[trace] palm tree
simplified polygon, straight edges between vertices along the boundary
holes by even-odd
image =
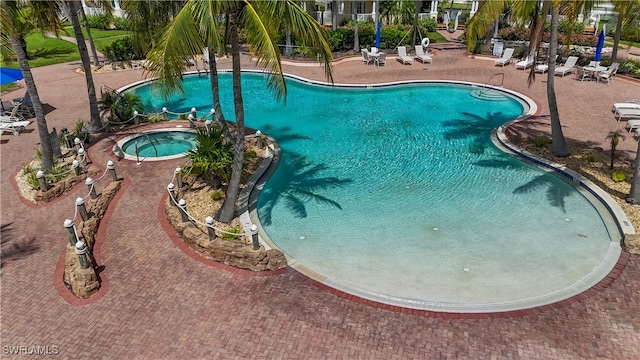
[[[90,132],[97,132],[102,128],[96,94],[95,85],[93,80],[91,63],[87,49],[86,44],[78,17],[78,13],[82,7],[79,0],[68,0],[67,4],[69,8],[69,17],[74,29],[74,33],[86,79],[89,102],[90,116]]]
[[[28,61],[24,39],[25,33],[19,31],[25,27],[25,22],[33,21],[37,28],[43,30],[52,30],[57,32],[57,2],[21,1],[13,1],[0,2],[0,30],[9,37],[1,36],[2,41],[9,40],[23,74],[26,86],[33,105],[42,151],[41,168],[46,171],[53,167],[53,153],[48,128],[39,96]],[[8,44],[4,43],[2,47],[6,49]]]
[[[491,26],[506,8],[511,7],[514,20],[520,23],[531,22],[531,35],[529,53],[537,54],[542,42],[544,30],[544,23],[547,15],[551,14],[551,38],[549,46],[549,69],[547,75],[547,97],[549,108],[551,124],[552,148],[554,156],[563,157],[570,155],[562,130],[555,91],[554,80],[555,59],[558,47],[557,39],[558,31],[558,21],[561,9],[569,10],[581,6],[582,2],[563,0],[544,1],[541,9],[538,1],[518,0],[486,1],[480,5],[477,12],[468,22],[467,28],[468,34],[467,38],[469,51],[474,48],[476,39],[486,35]],[[535,73],[532,67],[528,81],[530,85],[535,79]]]
[[[606,138],[610,140],[611,149],[610,156],[611,154],[610,169],[614,169],[614,162],[616,149],[620,139],[624,140],[625,136],[620,133],[620,130],[615,131],[610,131]]]
[[[269,87],[273,89],[277,98],[286,98],[286,86],[282,72],[279,53],[274,39],[277,32],[289,26],[293,34],[305,46],[309,46],[322,59],[327,77],[331,81],[331,52],[325,31],[297,2],[291,0],[279,1],[275,0],[263,1],[238,0],[218,1],[192,0],[187,3],[165,29],[158,42],[148,55],[151,73],[159,77],[161,82],[168,90],[180,88],[185,57],[200,53],[205,42],[209,45],[210,54],[222,44],[218,32],[221,26],[216,19],[218,15],[225,15],[229,37],[233,71],[232,76],[234,107],[236,122],[234,133],[232,133],[234,154],[232,172],[224,202],[217,217],[219,221],[228,223],[234,218],[244,158],[244,110],[242,93],[239,33],[242,30],[246,36],[247,42],[259,65],[267,70]],[[212,77],[212,90],[215,103],[216,93]],[[218,115],[222,114],[217,108],[219,104],[215,104]]]
[[[640,0],[614,0],[612,2],[614,6],[614,10],[618,13],[616,25],[616,29],[614,35],[614,40],[613,51],[611,57],[612,61],[616,62],[618,47],[620,41],[620,37],[623,30],[628,27],[633,26],[633,21],[639,17],[640,17]]]

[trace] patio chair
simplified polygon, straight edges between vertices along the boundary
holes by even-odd
[[[371,59],[368,54],[368,50],[366,49],[361,49],[362,57],[363,64],[367,64],[368,65],[371,61]]]
[[[0,122],[7,123],[20,121],[24,121],[25,120],[23,116],[18,112],[19,108],[18,106],[14,106],[11,112],[7,112],[7,111],[3,112],[0,116]]]
[[[415,50],[416,54],[414,58],[424,64],[425,63],[432,63],[432,58],[428,54],[424,52],[422,45],[415,45]]]
[[[371,51],[370,52],[374,54],[378,53],[379,51],[380,50],[376,47],[371,47]]]
[[[640,128],[640,120],[629,120],[627,123],[626,128],[628,131],[629,132],[635,131],[637,133]]]
[[[555,69],[554,74],[555,75],[559,75],[563,77],[567,74],[569,74],[575,72],[575,66],[578,59],[578,57],[576,56],[569,56],[566,61],[564,65],[559,67]]]
[[[395,58],[404,65],[409,64],[411,65],[413,63],[413,59],[409,56],[407,55],[406,48],[405,46],[399,46],[398,49],[398,56]]]
[[[634,121],[630,119],[640,119],[640,109],[619,109],[615,112],[614,116],[617,121],[625,120],[629,120],[629,122]]]
[[[617,72],[617,71],[619,64],[617,63],[612,63],[608,70],[599,73],[597,79],[598,83],[601,79],[607,81],[607,85],[613,82],[613,78]]]
[[[537,64],[534,70],[535,72],[544,74],[544,73],[548,71],[549,66],[548,63],[544,63],[544,64]],[[554,58],[554,64],[557,59],[558,55],[557,54]]]
[[[20,98],[13,99],[13,108],[18,107],[18,114],[25,118],[28,118],[35,115],[32,102],[28,91],[26,91],[24,96]]]
[[[591,80],[591,76],[590,72],[584,69],[584,67],[578,66],[576,68],[576,80],[582,81],[587,80]]]
[[[375,58],[375,65],[378,66],[382,65],[386,65],[386,53],[381,52],[377,54],[379,55]]]
[[[535,56],[532,54],[528,56],[525,59],[520,61],[515,64],[515,69],[520,69],[525,70],[530,67],[533,66],[535,60]]]
[[[12,134],[17,136],[19,135],[19,131],[25,129],[28,124],[29,126],[30,122],[25,120],[26,121],[6,122],[0,122],[0,135],[5,133],[6,132],[12,133]]]
[[[640,109],[640,100],[638,100],[632,99],[634,100],[629,100],[626,102],[618,103],[614,103],[612,107],[611,111],[615,113],[618,109]]]
[[[507,48],[502,55],[502,57],[498,59],[494,60],[494,66],[499,65],[503,67],[511,62],[512,55],[513,57],[514,48]]]

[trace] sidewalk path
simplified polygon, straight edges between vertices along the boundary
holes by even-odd
[[[128,161],[116,161],[117,172],[131,182],[105,222],[106,233],[101,252],[102,275],[110,281],[106,295],[84,306],[69,305],[54,289],[54,271],[67,243],[63,220],[73,216],[75,198],[87,192],[82,184],[52,204],[37,206],[24,204],[9,182],[23,164],[32,158],[39,141],[36,130],[16,137],[3,134],[0,159],[2,244],[0,337],[4,357],[17,358],[7,352],[15,346],[54,346],[61,359],[501,359],[640,359],[640,256],[631,256],[621,275],[608,287],[589,297],[578,296],[573,304],[543,311],[525,311],[519,316],[468,316],[406,312],[371,306],[350,298],[338,296],[292,270],[273,276],[253,276],[199,263],[178,249],[158,224],[158,210],[164,189],[180,160],[137,165]],[[357,61],[343,61],[333,69],[336,83],[373,83],[411,79],[451,79],[484,82],[495,72],[505,72],[505,86],[537,99],[541,108],[539,120],[547,122],[546,86],[539,80],[528,89],[525,72],[510,67],[494,68],[492,62],[468,58],[456,50],[435,53],[434,64],[403,65],[391,59],[384,68],[363,65]],[[605,147],[608,131],[625,127],[615,122],[609,110],[612,103],[637,95],[640,85],[618,80],[610,85],[578,82],[567,77],[554,79],[565,133],[570,140]],[[42,101],[56,108],[46,115],[50,127],[70,127],[76,120],[89,118],[84,76],[75,72],[78,62],[32,69]],[[142,69],[94,75],[96,88],[103,84],[116,88],[143,78]],[[113,159],[108,138],[90,147],[89,154],[101,169],[108,159]],[[285,71],[314,79],[323,79],[322,68],[284,65]],[[619,149],[634,157],[636,142],[628,138]],[[9,99],[23,94],[23,88],[2,97]],[[229,60],[220,60],[220,68],[230,68]],[[244,58],[243,68],[254,68],[249,59]]]

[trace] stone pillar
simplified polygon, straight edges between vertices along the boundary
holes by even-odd
[[[430,17],[434,19],[437,19],[438,13],[438,2],[439,1],[435,0],[431,2],[431,6]]]
[[[75,251],[78,256],[79,261],[81,269],[85,269],[89,268],[90,263],[89,259],[86,254],[87,250],[87,249],[84,243],[80,241],[78,241],[75,245]]]
[[[77,152],[78,156],[80,156],[81,159],[81,163],[83,167],[87,167],[88,163],[87,165],[86,154],[84,148],[79,148]]]
[[[165,121],[169,120],[168,119],[168,111],[166,107],[163,107],[162,110],[162,114]]]
[[[260,130],[257,130],[255,134],[257,138],[257,144],[258,148],[262,149],[264,148],[264,144],[262,134]]]
[[[183,222],[188,222],[189,220],[187,213],[186,206],[186,200],[182,199],[180,199],[178,203],[178,206],[180,210],[182,223]]]
[[[74,174],[77,176],[79,176],[81,174],[81,170],[80,165],[77,159],[72,161],[72,166],[74,170]]]
[[[81,147],[82,149],[82,142],[79,138],[75,137],[77,138],[74,138],[74,143],[76,150],[76,154]]]
[[[71,245],[74,246],[78,241],[75,231],[73,220],[67,219],[64,222],[64,226],[67,230],[68,234],[68,238]]]
[[[140,123],[139,116],[138,116],[139,114],[137,110],[134,110],[133,112],[133,116],[134,124],[137,125]]]
[[[111,176],[113,182],[118,180],[115,168],[115,166],[112,160],[109,160],[107,163],[107,168]]]
[[[87,221],[88,219],[88,214],[86,210],[85,201],[84,203],[84,198],[80,197],[77,197],[75,202],[77,209],[80,214],[83,221]]]
[[[45,173],[41,170],[39,170],[36,174],[36,176],[38,180],[40,189],[42,192],[46,192],[48,189],[47,181],[46,180]]]
[[[212,242],[215,238],[216,237],[214,227],[213,229],[214,219],[210,216],[209,216],[205,219],[205,223],[207,224],[207,230],[210,242],[211,240]]]
[[[89,187],[91,199],[95,199],[97,198],[97,194],[95,189],[94,182],[92,178],[88,177],[85,181],[85,184]]]
[[[182,178],[180,174],[181,168],[179,167],[178,166],[175,170],[175,175],[177,182],[178,188],[181,189],[183,185]]]

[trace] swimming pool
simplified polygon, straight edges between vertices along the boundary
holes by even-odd
[[[151,130],[143,133],[128,136],[120,140],[114,145],[113,150],[115,154],[126,159],[133,160],[155,161],[172,159],[184,156],[184,154],[196,146],[195,132],[185,129],[170,129]]]
[[[265,233],[290,259],[290,264],[326,284],[359,296],[395,305],[439,311],[486,312],[520,309],[551,303],[574,295],[596,284],[610,271],[618,257],[621,236],[614,219],[588,192],[558,177],[507,155],[490,142],[490,130],[521,115],[525,110],[522,100],[504,92],[509,101],[487,101],[470,95],[474,89],[466,84],[426,83],[366,88],[330,88],[289,80],[287,106],[273,101],[262,76],[243,73],[246,125],[275,137],[282,149],[280,164],[259,195],[257,213]],[[151,95],[148,85],[133,90],[143,98],[149,113],[165,106],[173,111],[212,108],[208,78],[185,77],[185,94],[166,103]],[[234,119],[229,75],[221,74],[221,102],[226,119]]]

